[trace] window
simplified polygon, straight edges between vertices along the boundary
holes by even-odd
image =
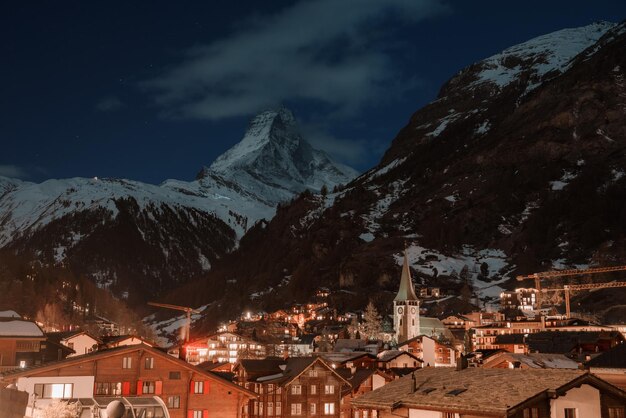
[[[201,410],[194,410],[193,413],[193,418],[203,418],[203,411]]]
[[[55,399],[69,399],[73,397],[73,384],[68,384],[57,383],[53,384],[34,384],[34,392],[38,398]]]
[[[279,401],[277,401],[276,404],[276,415],[278,416],[282,415],[282,403]]]
[[[325,394],[334,394],[335,392],[335,386],[333,385],[325,385]]]
[[[301,385],[292,385],[291,392],[291,394],[296,395],[300,395],[301,393]]]
[[[195,381],[194,384],[193,388],[193,393],[197,394],[201,394],[204,393],[204,381]]]
[[[121,396],[122,394],[122,382],[113,382],[115,383],[110,383],[110,394],[116,396]]]
[[[314,369],[311,369],[309,372],[309,376],[312,377],[318,377],[318,371]]]
[[[575,408],[564,408],[564,418],[578,418],[577,415],[577,409]]]
[[[274,385],[272,384],[268,384],[267,389],[268,393],[272,393],[274,389]]]
[[[301,415],[302,413],[302,404],[300,403],[292,403],[291,406],[291,415]]]
[[[539,412],[538,408],[527,408],[523,410],[523,418],[539,418]]]
[[[259,414],[262,415],[263,415],[263,411],[264,405],[263,401],[260,401],[259,404]]]
[[[267,415],[270,416],[274,416],[274,406],[273,402],[267,402]]]
[[[153,369],[154,367],[154,358],[152,357],[146,357],[145,360],[145,369]]]
[[[275,393],[278,394],[282,394],[282,388],[281,386],[277,386]]]
[[[315,415],[317,412],[317,404],[315,403],[310,403],[310,407],[309,410],[311,415]]]
[[[335,412],[335,403],[325,403],[324,406],[324,414],[327,415],[333,415]]]
[[[74,349],[74,343],[72,342],[68,342],[67,346],[69,347],[67,348]]]
[[[132,366],[132,358],[130,357],[124,357],[123,359],[123,363],[122,368],[125,369],[130,369]]]
[[[180,396],[176,395],[177,396],[168,396],[167,401],[167,405],[169,409],[176,409],[180,408]]]
[[[110,387],[109,383],[107,382],[108,383],[97,382],[95,386],[95,395],[109,395]]]
[[[608,410],[608,418],[625,418],[625,413],[624,408],[620,407],[609,407]]]
[[[142,387],[142,394],[154,394],[155,392],[155,382],[153,381],[144,381]]]
[[[317,392],[317,385],[313,384],[311,385],[310,386],[310,393],[311,395],[315,395]]]
[[[179,371],[170,371],[169,374],[169,379],[174,380],[180,380],[181,378],[181,372]]]
[[[457,414],[449,412],[442,412],[442,418],[456,418],[457,416]]]

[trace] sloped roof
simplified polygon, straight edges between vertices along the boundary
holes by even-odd
[[[542,369],[571,369],[576,370],[579,368],[578,363],[562,354],[534,353],[524,354],[503,352],[490,357],[483,362],[483,367],[488,368],[503,361],[518,362],[529,368]]]
[[[78,329],[72,331],[54,332],[50,332],[45,334],[48,339],[57,342],[81,335],[86,335],[92,338],[97,342],[102,343],[102,340],[90,334],[86,331]]]
[[[21,315],[20,315],[16,312],[12,310],[6,310],[4,311],[0,311],[0,318],[13,318],[22,319]]]
[[[414,355],[406,351],[400,350],[386,350],[378,354],[378,360],[383,362],[387,362],[392,360],[402,355],[407,355],[420,362],[424,362],[422,360],[418,358]]]
[[[406,251],[404,253],[403,264],[400,283],[398,292],[394,300],[395,301],[418,300],[414,290],[414,286],[412,281],[408,259]]]
[[[587,367],[594,368],[613,368],[626,369],[626,343],[621,343],[609,350],[601,354],[590,361],[586,365]]]
[[[43,338],[44,334],[37,324],[33,322],[20,319],[6,318],[0,318],[0,337],[39,337]]]
[[[546,370],[496,369],[470,368],[459,371],[449,368],[424,368],[390,383],[374,391],[364,394],[353,401],[353,405],[359,408],[372,408],[393,410],[402,407],[409,407],[434,410],[444,410],[450,412],[464,412],[468,411],[503,415],[518,405],[536,396],[545,394],[549,391],[563,390],[583,382],[600,385],[626,401],[626,393],[584,371],[550,369]],[[412,377],[415,376],[415,384]]]

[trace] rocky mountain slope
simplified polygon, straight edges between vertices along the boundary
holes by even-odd
[[[196,298],[198,306],[221,296],[244,306],[257,302],[268,309],[291,299],[302,299],[317,286],[324,285],[349,292],[348,305],[364,306],[368,298],[385,299],[397,286],[401,250],[406,246],[419,283],[438,286],[458,294],[465,285],[484,302],[495,299],[515,274],[578,266],[623,263],[626,245],[626,82],[626,26],[602,22],[579,28],[567,29],[527,41],[461,70],[443,86],[437,99],[415,113],[394,140],[379,165],[359,177],[340,192],[326,196],[306,194],[289,206],[281,208],[271,222],[257,225],[242,240],[239,250],[223,259],[206,278],[171,295],[172,300]],[[210,295],[201,291],[208,286]]]
[[[17,257],[26,262],[63,266],[75,273],[90,277],[101,287],[110,289],[116,294],[136,303],[178,286],[210,270],[211,265],[235,248],[240,237],[258,220],[272,217],[278,204],[288,200],[305,190],[320,191],[323,186],[330,188],[346,183],[356,176],[354,170],[332,162],[326,154],[311,147],[298,132],[294,117],[287,109],[262,112],[252,120],[243,140],[201,172],[196,181],[189,182],[169,180],[158,186],[122,179],[78,178],[46,181],[38,184],[0,177],[0,249],[3,259]]]

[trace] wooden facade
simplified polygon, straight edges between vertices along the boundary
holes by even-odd
[[[93,396],[159,396],[167,406],[171,418],[241,417],[250,399],[256,397],[253,393],[211,373],[202,370],[170,356],[161,351],[142,344],[122,347],[73,358],[57,363],[28,370],[5,374],[2,378],[3,382],[19,384],[19,379],[24,378],[58,377],[63,376],[94,376]]]
[[[257,378],[253,381],[247,381],[246,373],[241,370],[238,374],[240,384],[257,393],[258,399],[250,402],[248,409],[243,416],[247,418],[292,417],[320,416],[341,418],[341,393],[351,385],[338,374],[321,359],[313,359],[301,358],[296,360],[300,363],[310,360],[308,365],[303,368],[296,366],[289,370],[289,363],[286,364],[285,374]]]

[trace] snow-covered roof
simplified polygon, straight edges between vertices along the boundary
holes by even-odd
[[[23,317],[16,312],[12,310],[8,310],[4,311],[0,311],[0,318],[17,318],[21,319]]]
[[[34,322],[19,319],[15,320],[0,320],[0,337],[44,337],[44,333]]]

